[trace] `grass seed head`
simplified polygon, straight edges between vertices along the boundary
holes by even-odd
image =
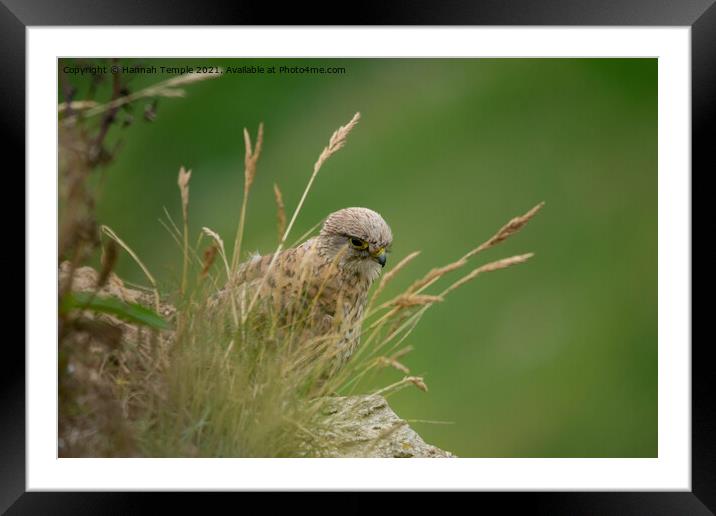
[[[179,171],[178,180],[178,185],[181,193],[182,209],[184,218],[188,219],[189,191],[189,182],[191,178],[191,170],[187,170],[182,166]]]
[[[286,218],[285,207],[281,191],[278,184],[274,183],[274,193],[277,210],[277,222],[278,236],[279,242],[286,229]]]
[[[525,213],[525,214],[512,219],[506,224],[494,235],[488,240],[476,248],[466,255],[466,259],[482,251],[495,246],[502,242],[522,229],[536,214],[544,206],[545,202],[541,202]]]

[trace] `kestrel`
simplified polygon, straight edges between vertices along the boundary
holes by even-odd
[[[308,323],[304,327],[302,339],[327,335],[335,335],[334,366],[340,367],[345,364],[358,346],[361,326],[370,286],[386,264],[387,251],[392,242],[392,231],[380,214],[367,208],[350,207],[331,213],[325,221],[319,234],[296,247],[282,251],[271,266],[273,255],[256,255],[240,266],[233,290],[243,297],[244,307],[259,291],[258,298],[269,303],[284,321],[307,315]]]

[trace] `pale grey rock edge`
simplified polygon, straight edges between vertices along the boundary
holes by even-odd
[[[327,399],[322,409],[325,419],[319,428],[313,429],[321,441],[324,448],[322,456],[329,457],[414,458],[435,458],[454,457],[453,454],[428,444],[410,427],[408,423],[397,416],[390,407],[386,399],[379,395],[365,395],[361,396],[339,397]]]
[[[311,433],[320,439],[321,457],[342,458],[356,457],[375,458],[443,458],[456,457],[452,453],[428,444],[402,419],[392,410],[384,397],[375,394],[344,397],[336,397],[325,399],[321,411],[321,422],[310,429]],[[116,275],[111,274],[108,283],[99,291],[100,295],[115,296],[126,301],[142,303],[153,309],[152,298],[148,293],[126,287]],[[98,273],[90,267],[81,267],[74,272],[73,289],[79,291],[93,291],[96,284]],[[125,330],[136,331],[135,327],[112,317],[106,317]],[[171,305],[162,304],[160,310],[165,317],[171,317],[175,311]],[[60,269],[60,281],[64,280],[69,269],[65,262]],[[170,332],[162,332],[162,337],[171,340]]]

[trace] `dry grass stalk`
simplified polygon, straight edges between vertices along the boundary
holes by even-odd
[[[410,376],[406,376],[401,380],[376,391],[374,394],[380,395],[386,397],[390,394],[392,394],[410,385],[413,385],[422,391],[427,393],[428,388],[422,377]]]
[[[410,424],[415,423],[433,424],[440,425],[451,425],[456,423],[453,421],[432,420],[420,419],[415,419],[412,418],[403,420]]]
[[[395,358],[382,356],[377,358],[377,365],[380,367],[392,367],[406,374],[407,374],[411,371],[406,366],[399,362]]]
[[[263,123],[259,123],[256,145],[252,148],[250,136],[246,127],[243,132],[245,147],[244,172],[244,185],[242,202],[232,261],[231,272],[235,273],[239,261],[245,225],[246,213],[248,199],[251,187],[255,178],[257,163],[261,153],[263,142]]]
[[[96,101],[86,100],[78,100],[80,101],[62,102],[58,104],[58,113],[62,113],[67,110],[72,111],[79,111],[95,107],[99,105]]]
[[[317,230],[323,223],[325,219],[321,219],[317,223],[295,240],[291,246],[292,247],[304,242],[307,238]],[[280,241],[281,236],[279,236]]]
[[[366,328],[372,331],[365,344],[369,344],[376,338],[387,323],[394,320],[398,328],[389,330],[388,336],[369,353],[368,357],[373,356],[389,342],[402,333],[398,341],[393,345],[393,349],[399,345],[412,331],[424,313],[433,303],[428,303],[420,307],[418,311],[410,316],[406,322],[396,318],[404,307],[406,299],[410,299],[410,295],[418,295],[446,274],[464,266],[470,257],[482,250],[501,242],[521,229],[536,213],[544,203],[540,203],[524,215],[513,219],[484,244],[464,256],[455,262],[442,267],[432,269],[425,276],[414,283],[402,294],[383,304],[367,314],[370,316],[380,309],[391,308],[387,312]],[[479,268],[449,287],[438,296],[440,298],[482,273],[492,271],[525,261],[532,255],[518,256],[492,262]],[[369,346],[365,345],[358,351],[357,356]]]
[[[428,392],[428,388],[422,377],[416,377],[412,376],[414,377],[408,377],[407,380],[414,385],[420,390],[424,392]]]
[[[401,260],[398,264],[385,274],[382,276],[381,280],[372,297],[372,299],[377,299],[379,295],[384,289],[389,282],[406,266],[415,258],[420,254],[420,251],[415,251],[410,254]]]
[[[391,303],[398,307],[403,308],[415,306],[419,306],[431,304],[437,302],[441,302],[444,300],[442,296],[413,294],[409,293],[404,294],[399,296]]]
[[[332,135],[329,141],[329,145],[324,148],[314,166],[314,175],[327,159],[343,147],[347,140],[348,135],[357,124],[360,118],[360,113],[356,113],[350,121],[344,126],[339,127]]]
[[[178,87],[209,79],[220,77],[223,73],[192,73],[178,76],[148,87],[128,95],[119,97],[107,103],[89,107],[80,115],[84,118],[95,116],[111,110],[115,110],[122,106],[143,98],[162,97],[183,97],[186,92]],[[70,125],[78,119],[78,115],[67,116],[62,122],[66,125]],[[67,104],[60,110],[60,113],[67,110]],[[70,107],[74,110],[74,101]]]
[[[102,234],[103,233],[120,245],[134,260],[139,266],[152,285],[152,289],[155,301],[155,309],[158,314],[160,311],[160,298],[156,282],[153,276],[134,251],[123,241],[117,236],[115,232],[105,225],[100,226]]]
[[[391,358],[396,360],[404,356],[413,350],[413,346],[407,346],[399,350],[392,355]]]
[[[395,323],[389,331],[387,336],[379,343],[375,346],[368,356],[374,356],[397,337],[400,336],[392,345],[388,351],[389,352],[401,345],[413,331],[424,314],[432,305],[432,303],[420,306],[415,313],[410,314],[407,318],[403,317],[395,320],[395,316],[403,310],[401,307],[396,307],[388,313],[386,317],[376,325],[372,325],[369,329],[373,328],[373,332],[367,340],[371,343],[389,321],[394,321]],[[369,347],[365,345],[365,350]]]
[[[388,352],[399,347],[415,328],[425,312],[435,302],[439,302],[448,294],[482,273],[496,270],[527,261],[533,254],[520,255],[491,262],[476,269],[451,285],[437,296],[428,296],[420,294],[445,275],[466,265],[470,257],[487,248],[496,245],[517,232],[537,213],[544,203],[540,203],[522,216],[514,218],[486,242],[468,253],[455,262],[431,270],[421,278],[408,287],[404,292],[367,313],[367,318],[382,310],[388,309],[379,318],[365,327],[363,331],[369,333],[362,339],[362,343],[354,355],[353,362],[362,364],[357,367],[362,369],[345,387],[353,385],[353,389],[360,378],[377,364],[373,358],[387,346]],[[408,309],[418,307],[411,313]]]
[[[285,230],[287,221],[286,219],[285,206],[280,188],[279,188],[278,184],[274,183],[274,191],[275,199],[277,210],[277,221],[278,237],[279,243]]]
[[[501,259],[484,265],[475,269],[471,272],[451,285],[440,294],[444,296],[475,278],[480,274],[506,268],[516,264],[523,263],[525,262],[535,254],[533,253],[528,253],[526,254],[513,256],[508,258]]]
[[[258,129],[257,139],[255,147],[252,148],[251,139],[248,131],[245,127],[243,131],[245,146],[245,158],[244,162],[245,166],[245,190],[248,191],[253,183],[256,173],[256,166],[261,153],[263,142],[263,123],[260,123]]]
[[[189,190],[189,182],[191,178],[191,170],[187,170],[182,166],[179,171],[177,183],[180,190],[182,203],[182,212],[185,219],[188,218]]]
[[[343,247],[335,256],[330,263],[328,267],[324,269],[319,287],[309,307],[307,315],[310,317],[317,305],[323,291],[327,284],[329,279],[334,273],[340,261],[348,250],[348,247]],[[339,301],[336,303],[339,308],[336,312],[334,321],[339,324],[344,316],[340,308],[344,305]],[[308,267],[303,267],[304,271],[308,272]],[[304,285],[306,284],[304,279]]]
[[[391,435],[408,424],[405,420],[397,420],[399,421],[394,421],[386,428],[381,431],[375,435],[372,440],[372,444],[368,447],[365,453],[366,453],[367,457],[377,445],[382,441],[390,438]]]
[[[102,267],[97,282],[97,288],[103,287],[106,283],[110,274],[114,268],[118,257],[117,244],[114,240],[110,240],[106,245],[102,247],[101,263]]]
[[[406,346],[389,356],[379,356],[370,361],[366,361],[366,366],[361,368],[353,366],[353,373],[345,374],[346,380],[341,386],[341,390],[345,390],[350,395],[361,380],[374,368],[390,366],[405,373],[409,373],[409,369],[397,360],[413,350],[413,346]],[[361,345],[351,360],[354,365],[359,361],[355,360],[367,349],[370,343],[366,342]],[[384,343],[382,343],[368,355],[373,358],[382,348]],[[401,337],[401,340],[392,347],[391,351],[401,343],[405,339]],[[352,369],[350,363],[347,369]],[[339,386],[342,383],[338,382]]]
[[[466,258],[461,259],[445,266],[432,269],[422,278],[416,281],[407,288],[405,292],[382,304],[371,312],[367,312],[369,317],[376,312],[389,307],[399,306],[404,302],[403,298],[412,294],[418,295],[427,288],[444,275],[452,271],[461,267],[467,263]],[[392,318],[397,312],[397,307],[392,310],[373,323],[369,328],[375,328],[386,320]]]
[[[213,264],[218,250],[218,246],[214,241],[204,252],[202,269],[200,275],[201,279],[205,278],[209,270]]]
[[[203,227],[202,231],[211,238],[212,238],[218,247],[219,252],[225,267],[225,271],[228,281],[231,277],[230,269],[223,241],[219,235],[208,227]],[[232,307],[232,315],[234,320],[234,324],[238,326],[238,318],[234,296],[230,296]]]
[[[166,221],[161,218],[157,219],[160,224],[169,234],[169,235],[179,248],[181,251],[183,248],[183,233],[179,229],[171,216],[165,207],[162,208],[166,217]],[[201,231],[198,235],[196,245],[189,248],[190,257],[200,266],[203,264],[203,259],[197,251],[200,247],[202,239],[204,235]]]
[[[469,258],[482,251],[492,247],[500,243],[519,231],[529,222],[544,205],[545,203],[541,202],[524,214],[512,219],[499,230],[495,235],[475,249],[469,252],[464,258]]]
[[[282,243],[285,241],[292,228],[299,213],[304,203],[308,193],[318,173],[322,166],[328,159],[345,145],[348,135],[358,122],[361,114],[357,112],[349,122],[344,126],[339,127],[332,135],[329,141],[329,145],[325,147],[314,165],[313,172],[298,204],[296,209],[282,238]]]
[[[220,236],[214,231],[207,227],[202,227],[202,231],[208,236],[214,240],[214,242],[218,245],[219,253],[222,258],[225,267],[225,271],[228,279],[229,267],[227,257],[225,251],[224,243]]]
[[[188,231],[188,216],[189,194],[189,182],[191,178],[191,170],[188,171],[182,166],[179,171],[178,180],[178,186],[180,190],[182,205],[183,227],[183,263],[181,289],[182,295],[186,290],[187,277],[189,260]]]
[[[464,258],[445,266],[432,269],[422,278],[413,283],[406,291],[410,292],[420,293],[425,288],[439,279],[446,274],[464,266],[468,261]]]
[[[546,203],[542,202],[535,206],[523,215],[514,218],[502,227],[498,232],[485,242],[465,255],[459,260],[444,267],[432,270],[423,278],[411,286],[410,290],[416,293],[420,293],[438,280],[445,274],[462,267],[467,263],[468,259],[482,251],[497,245],[518,232],[529,222],[544,205]]]
[[[410,290],[381,306],[393,306],[390,310],[366,329],[372,331],[368,338],[357,351],[356,358],[361,355],[372,343],[381,330],[389,322],[395,320],[402,309],[412,306],[420,306],[419,310],[411,315],[406,321],[397,320],[398,327],[389,331],[388,335],[368,353],[368,357],[374,356],[399,335],[402,336],[392,345],[391,349],[395,349],[409,336],[425,312],[434,302],[443,300],[445,296],[482,273],[502,269],[526,261],[533,256],[533,253],[523,254],[491,262],[476,269],[451,285],[437,296],[423,296],[410,293]],[[422,303],[412,303],[411,300],[424,300]],[[397,354],[392,356],[397,359]],[[407,301],[401,302],[401,298]]]
[[[158,218],[159,223],[163,226],[178,246],[181,250],[183,246],[181,241],[182,237],[182,232],[178,228],[176,224],[171,216],[164,206],[163,209],[167,219],[166,223],[162,218]]]
[[[299,214],[315,179],[323,164],[328,159],[345,145],[348,135],[358,122],[361,114],[357,112],[349,122],[334,132],[329,140],[329,144],[324,148],[314,166],[313,171],[299,201],[298,205],[294,211],[290,221],[272,258],[263,277],[261,285],[257,290],[248,306],[248,311],[251,311],[257,301],[266,280],[273,270],[274,265]]]
[[[209,79],[220,77],[224,73],[221,68],[218,73],[213,73],[197,72],[180,75],[167,80],[152,87],[147,88],[146,90],[156,90],[161,92],[166,96],[185,96],[185,90],[177,90],[167,94],[168,90]]]

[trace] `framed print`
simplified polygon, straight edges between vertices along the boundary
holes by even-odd
[[[14,513],[135,510],[142,491],[477,491],[545,513],[641,512],[707,514],[715,508],[712,388],[703,343],[691,338],[691,169],[706,168],[713,113],[715,7],[706,1],[666,9],[663,5],[547,4],[413,6],[409,13],[388,9],[365,25],[279,26],[290,12],[279,13],[270,26],[251,26],[238,7],[200,8],[191,3],[114,12],[109,3],[5,3],[1,16],[7,38],[4,115],[18,149],[25,128],[27,283],[25,375],[4,377],[3,507]],[[270,20],[257,10],[250,22]]]

